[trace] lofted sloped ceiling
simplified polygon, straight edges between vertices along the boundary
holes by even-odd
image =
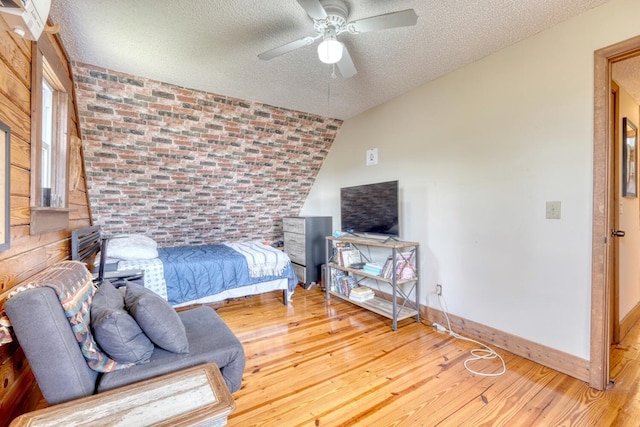
[[[640,56],[635,56],[635,57],[619,62],[612,63],[612,79],[625,89],[638,104],[640,104]]]
[[[332,66],[319,62],[316,51],[317,42],[268,61],[257,59],[260,53],[314,33],[313,22],[296,0],[135,0],[52,0],[50,18],[60,25],[60,35],[72,60],[190,88],[341,119],[347,119],[425,83],[606,2],[602,0],[347,0],[350,21],[412,7],[419,17],[416,26],[357,34],[342,33],[339,38],[347,47],[359,73],[349,79],[331,78]]]

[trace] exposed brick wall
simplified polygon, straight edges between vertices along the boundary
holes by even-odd
[[[337,120],[185,88],[75,62],[73,66],[84,147],[88,187],[94,221],[110,233],[139,232],[154,238],[163,246],[222,242],[242,239],[276,240],[282,238],[282,216],[298,214],[342,122]]]

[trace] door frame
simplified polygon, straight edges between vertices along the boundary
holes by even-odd
[[[598,50],[594,52],[594,120],[593,167],[592,274],[591,305],[590,360],[589,386],[603,391],[610,382],[610,347],[612,328],[610,320],[611,299],[610,295],[611,287],[610,278],[614,267],[610,261],[611,249],[610,231],[615,223],[611,206],[613,196],[610,189],[614,165],[612,137],[614,131],[610,125],[611,64],[640,54],[640,36],[632,38]]]
[[[616,125],[620,123],[619,104],[619,93],[620,89],[617,83],[611,79],[610,82],[611,85],[609,109],[609,114],[610,144],[612,144],[612,154],[609,184],[610,196],[609,200],[610,204],[611,221],[610,226],[611,229],[620,230],[620,216],[621,190],[621,172],[622,146],[618,144],[619,138],[619,126]],[[614,237],[611,233],[611,244],[609,254],[609,295],[610,299],[609,304],[610,309],[609,320],[610,327],[609,346],[616,344],[620,341],[620,320],[619,305],[620,283],[620,238]]]

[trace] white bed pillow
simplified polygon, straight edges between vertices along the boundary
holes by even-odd
[[[157,244],[153,239],[139,234],[132,234],[130,235],[121,235],[115,236],[109,239],[106,252],[108,258],[115,258],[123,260],[150,259],[158,258]]]

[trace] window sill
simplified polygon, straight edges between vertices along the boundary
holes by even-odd
[[[36,235],[66,229],[69,225],[69,214],[72,209],[66,208],[42,207],[31,207],[31,216],[30,235]]]
[[[67,208],[47,207],[32,207],[30,208],[32,212],[36,211],[41,212],[71,212],[72,209]]]

